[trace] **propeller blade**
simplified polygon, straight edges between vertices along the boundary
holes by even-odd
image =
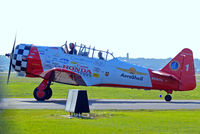
[[[11,70],[11,66],[12,62],[10,59],[10,62],[8,74],[7,81],[7,85],[9,82],[10,74]]]
[[[15,38],[13,46],[12,51],[10,55],[10,61],[8,74],[7,83],[8,85],[9,82],[11,69],[13,56],[14,55],[14,51],[16,42],[16,36],[15,34]]]

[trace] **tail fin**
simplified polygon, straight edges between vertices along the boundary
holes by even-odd
[[[173,75],[179,79],[180,81],[179,90],[185,91],[188,90],[193,90],[196,86],[195,70],[194,67],[193,53],[192,50],[185,48],[162,69],[160,70],[162,71]]]

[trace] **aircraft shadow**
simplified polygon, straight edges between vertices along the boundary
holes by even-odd
[[[110,101],[103,100],[105,101],[100,100],[96,99],[98,100],[89,100],[89,105],[98,104],[148,104],[146,103],[153,104],[178,104],[176,105],[181,104],[200,104],[200,100],[199,102],[187,101],[183,101],[185,102],[181,101],[180,103],[180,101],[176,101],[166,102],[164,100],[162,101],[158,100],[160,101],[153,100],[155,101],[148,100],[150,101],[132,101],[134,100],[130,101],[112,101],[108,100]],[[24,101],[22,102],[35,103],[44,103],[48,104],[53,103],[55,104],[66,105],[66,100],[50,100],[46,101]]]
[[[177,101],[176,103],[176,101],[166,102],[164,100],[162,101],[150,101],[152,100],[146,101],[101,101],[95,100],[91,100],[88,102],[92,104],[93,103],[102,103],[109,104],[109,103],[113,104],[117,103],[122,104],[126,103],[129,104],[139,103],[144,104],[148,103],[153,104],[159,104],[157,103],[162,104],[162,103],[165,104],[200,104],[200,102],[192,102],[188,101],[182,102]]]

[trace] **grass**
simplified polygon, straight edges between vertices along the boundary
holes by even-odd
[[[94,119],[69,119],[65,117],[66,113],[64,110],[45,110],[47,109],[39,110],[34,109],[30,110],[26,109],[26,110],[13,109],[11,110],[0,110],[0,134],[64,134],[68,133],[73,134],[110,134],[149,133],[162,133],[166,134],[183,133],[200,133],[200,110],[143,110],[107,111],[91,111],[91,114]],[[159,99],[160,94],[164,95],[167,94],[163,91],[158,91],[154,90],[148,91],[134,89],[120,88],[94,87],[82,87],[72,86],[54,83],[51,87],[54,93],[53,98],[66,98],[67,96],[68,89],[85,89],[88,91],[88,95],[90,99],[94,98],[101,99]],[[6,85],[5,82],[6,76],[1,76],[0,85],[0,97],[21,98],[33,98],[32,93],[33,89],[38,86],[42,79],[34,79],[12,76],[11,77],[10,85]],[[187,92],[173,92],[173,99],[200,99],[200,84],[199,81],[195,90]]]
[[[166,92],[165,91],[153,90],[148,90],[148,91],[140,89],[121,88],[103,87],[91,87],[73,86],[62,84],[54,83],[51,87],[53,91],[53,94],[52,98],[65,98],[67,97],[68,89],[83,89],[87,90],[88,94],[89,99],[164,99],[163,98],[166,94]],[[3,82],[4,83],[0,85],[5,89],[3,95],[1,95],[2,97],[15,98],[33,98],[33,90],[39,85],[42,80],[43,79],[36,78],[32,78],[18,77],[13,75],[12,74],[9,85],[5,84],[6,76],[1,76],[2,78],[1,82]],[[197,85],[196,89],[192,91],[188,91],[184,92],[176,91],[172,94],[173,99],[200,99],[200,82],[198,82]],[[160,97],[160,95],[164,96],[161,98]]]
[[[189,133],[200,133],[200,127],[199,129],[200,121],[200,110],[180,110],[158,111],[147,110],[127,111],[92,111],[92,115],[96,118],[92,119],[69,119],[65,117],[66,113],[62,110],[2,110],[2,118],[5,119],[4,122],[0,119],[0,133],[3,134],[57,134],[64,134],[68,133],[73,134],[112,134],[147,133],[164,133],[168,134],[173,133],[182,133],[180,134]]]

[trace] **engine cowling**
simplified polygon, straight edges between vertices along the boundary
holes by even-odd
[[[18,45],[17,45],[14,51],[14,54],[12,58],[12,67],[13,67],[15,71],[19,72],[26,73],[27,67],[27,59],[30,52],[31,46],[31,44],[20,44]]]

